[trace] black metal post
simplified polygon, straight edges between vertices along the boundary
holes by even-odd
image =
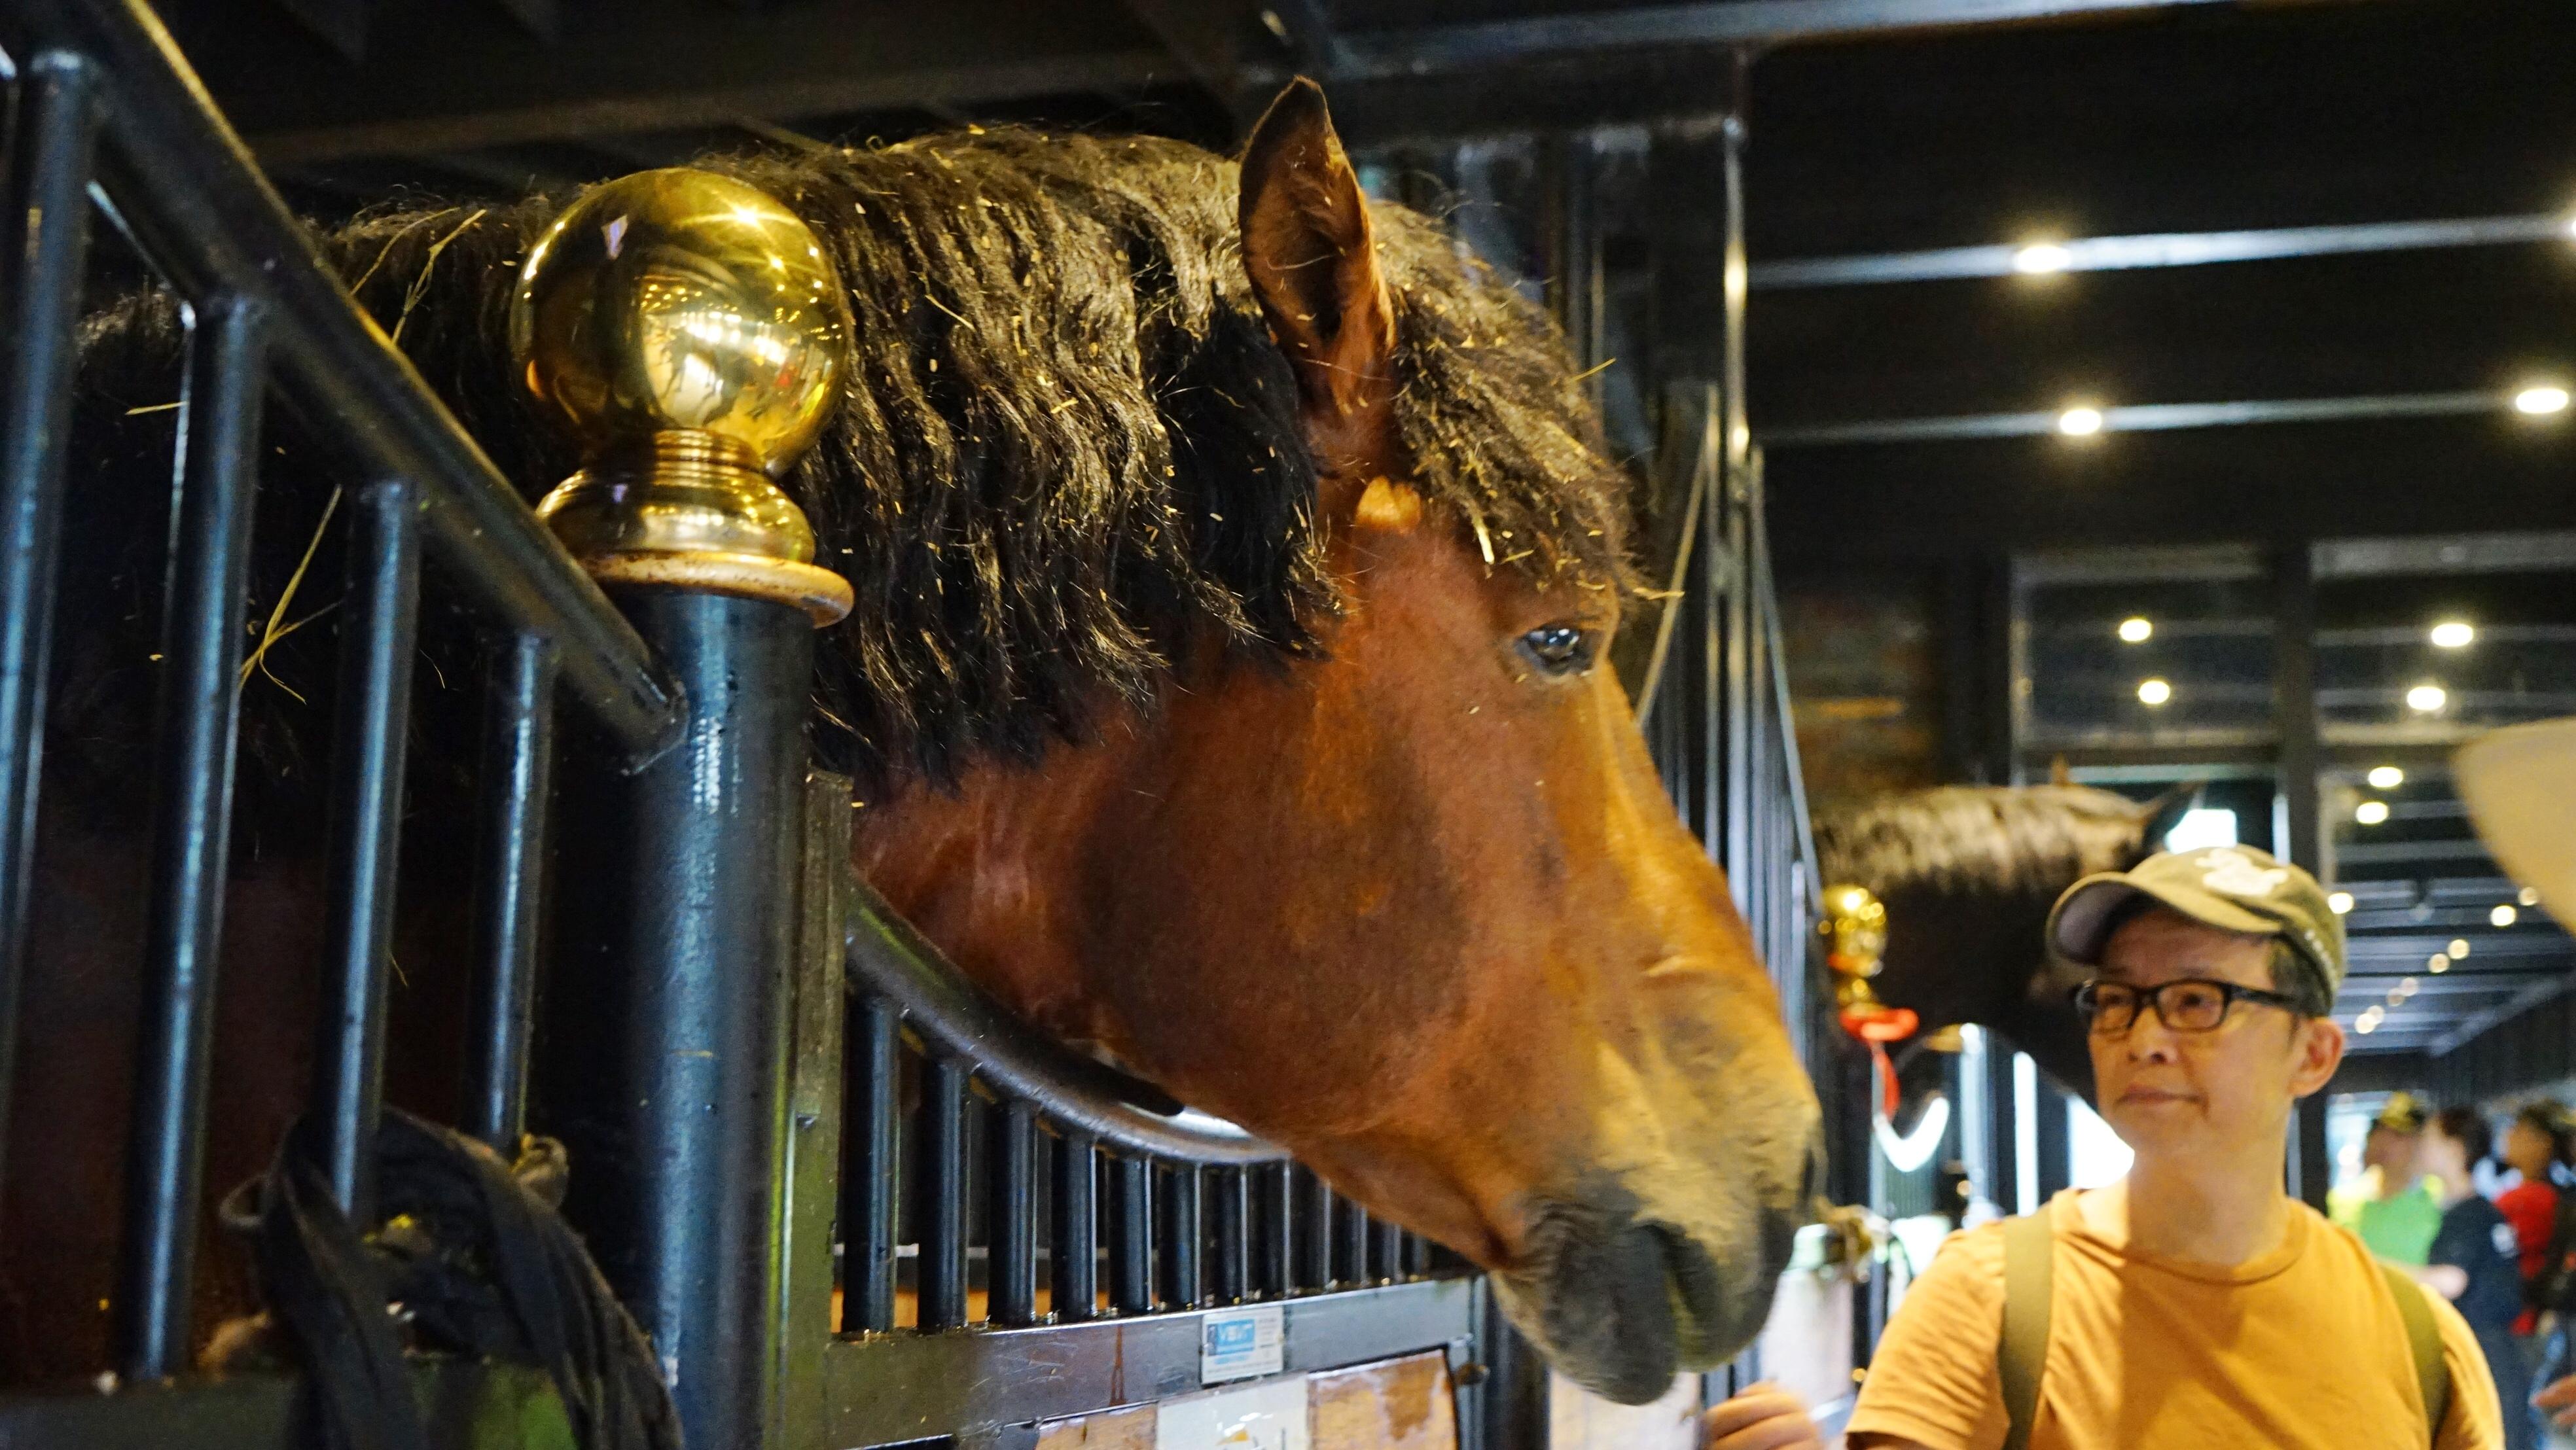
[[[1109,1160],[1112,1204],[1110,1225],[1111,1295],[1113,1306],[1122,1314],[1148,1313],[1154,1308],[1152,1265],[1151,1161],[1142,1157],[1122,1156]]]
[[[1369,1277],[1368,1252],[1370,1221],[1366,1210],[1356,1201],[1336,1195],[1334,1201],[1334,1218],[1333,1271],[1336,1282],[1352,1284],[1365,1283]]]
[[[579,805],[567,795],[557,908],[563,920],[542,1023],[542,1103],[577,1164],[566,1211],[664,1360],[687,1439],[697,1445],[747,1447],[759,1443],[773,1397],[786,1140],[785,1073],[778,1051],[794,954],[812,633],[809,617],[787,605],[727,596],[641,588],[612,592],[679,683],[691,717],[678,745],[630,776],[583,770]]]
[[[1367,1278],[1377,1282],[1390,1282],[1402,1276],[1403,1232],[1396,1224],[1372,1218],[1369,1222],[1368,1264]]]
[[[1313,1171],[1297,1165],[1291,1169],[1297,1207],[1297,1287],[1307,1290],[1328,1290],[1334,1283],[1333,1259],[1335,1195]]]
[[[6,1129],[17,1033],[18,990],[25,968],[43,729],[49,674],[67,432],[76,359],[73,341],[90,215],[88,199],[99,105],[97,74],[77,55],[46,51],[30,58],[19,79],[18,109],[0,182],[0,1166],[5,1166]]]
[[[1284,1297],[1296,1289],[1294,1250],[1296,1246],[1294,1167],[1287,1162],[1263,1165],[1254,1170],[1258,1181],[1257,1216],[1259,1220],[1257,1291],[1270,1298]]]
[[[1056,1144],[1051,1246],[1052,1310],[1061,1322],[1080,1322],[1096,1318],[1098,1293],[1097,1270],[1099,1238],[1096,1202],[1098,1159],[1094,1138],[1086,1132],[1065,1131]]]
[[[191,1289],[201,1180],[205,1103],[230,825],[231,785],[237,738],[236,700],[259,429],[263,315],[254,304],[225,297],[198,307],[183,392],[177,540],[163,627],[163,677],[158,705],[155,834],[134,1134],[129,1141],[127,1234],[115,1303],[119,1366],[129,1381],[163,1379],[184,1369],[190,1341]]]
[[[340,650],[326,865],[329,874],[322,1015],[313,1100],[324,1124],[326,1169],[336,1199],[356,1224],[370,1218],[373,1141],[381,1107],[384,1031],[420,568],[420,499],[408,481],[387,480],[361,490],[351,519],[346,603],[340,613]]]
[[[518,633],[500,646],[487,709],[483,762],[480,870],[475,907],[476,955],[480,973],[467,1043],[466,1099],[462,1126],[507,1158],[513,1155],[525,1127],[527,1054],[535,984],[538,913],[553,762],[553,706],[558,657],[551,642],[533,633]]]
[[[919,1323],[925,1329],[956,1328],[967,1323],[967,1146],[970,1066],[955,1059],[934,1056],[925,1066],[922,1079],[920,1192],[915,1205]]]
[[[1164,1282],[1163,1303],[1176,1310],[1203,1306],[1202,1246],[1205,1233],[1202,1202],[1204,1177],[1198,1164],[1172,1164],[1162,1175],[1158,1193],[1163,1219],[1160,1259]]]
[[[1251,1213],[1250,1170],[1238,1167],[1215,1169],[1214,1208],[1216,1249],[1215,1298],[1221,1304],[1240,1303],[1249,1296],[1250,1224]]]
[[[1038,1137],[1035,1107],[1016,1098],[1000,1105],[992,1121],[990,1191],[987,1214],[989,1303],[992,1322],[1005,1326],[1022,1326],[1036,1322],[1036,1206]]]
[[[894,1328],[899,1199],[898,1035],[901,1015],[890,1002],[866,996],[853,1005],[847,1019],[852,1023],[847,1158],[841,1182],[843,1329],[885,1332]]]

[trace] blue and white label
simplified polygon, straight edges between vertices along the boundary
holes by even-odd
[[[1284,1306],[1274,1304],[1207,1313],[1202,1319],[1202,1384],[1207,1384],[1278,1373],[1284,1368]]]

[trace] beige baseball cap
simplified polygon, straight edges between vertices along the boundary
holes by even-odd
[[[2330,1002],[2347,972],[2342,920],[2333,912],[2319,883],[2308,871],[2252,847],[2226,846],[2160,853],[2123,872],[2101,873],[2079,880],[2056,901],[2046,927],[2046,940],[2053,953],[2079,965],[2098,966],[2113,914],[2127,900],[2141,895],[2196,921],[2225,931],[2280,938],[2315,972]]]

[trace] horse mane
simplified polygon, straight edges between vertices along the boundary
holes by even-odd
[[[1858,883],[1881,895],[1911,887],[1945,894],[2053,895],[2084,874],[2127,867],[2139,857],[2149,806],[2105,790],[2051,785],[2022,787],[1949,786],[1882,796],[1821,814],[1813,824],[1817,851],[1826,884]]]
[[[970,128],[890,146],[713,157],[698,164],[758,185],[802,214],[832,254],[854,310],[854,365],[842,408],[786,487],[815,525],[819,560],[852,580],[857,609],[818,640],[813,745],[822,762],[873,783],[908,774],[948,781],[979,755],[1032,760],[1053,741],[1083,739],[1107,703],[1150,709],[1171,670],[1192,657],[1280,661],[1314,653],[1338,602],[1313,514],[1317,473],[1300,440],[1295,379],[1256,309],[1238,252],[1236,164],[1181,142]],[[1551,320],[1426,217],[1385,201],[1371,206],[1397,321],[1395,420],[1425,495],[1500,566],[1598,588],[1628,588],[1626,491]],[[184,331],[177,303],[157,290],[122,299],[87,322],[77,433],[86,517],[65,544],[69,634],[56,730],[99,781],[134,780],[157,632],[172,420]],[[509,294],[525,250],[568,197],[478,208],[395,203],[321,239],[352,288],[512,481],[534,499],[578,463],[516,384],[505,339]],[[340,589],[338,486],[298,419],[270,424],[253,567],[254,625],[274,608],[289,625],[329,605]],[[256,766],[302,779],[333,668],[324,627],[269,642],[245,684],[243,752]],[[421,729],[471,754],[471,710],[424,683]],[[472,659],[462,633],[425,614],[421,642],[440,684]]]

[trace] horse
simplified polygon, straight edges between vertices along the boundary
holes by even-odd
[[[849,857],[877,893],[1008,1010],[1292,1151],[1341,1192],[1487,1269],[1517,1325],[1578,1383],[1635,1402],[1733,1353],[1758,1330],[1812,1187],[1819,1119],[1767,976],[1718,870],[1674,814],[1607,657],[1630,598],[1628,492],[1551,322],[1424,216],[1364,197],[1317,87],[1299,82],[1262,119],[1239,162],[1171,141],[972,127],[883,147],[808,146],[702,162],[793,207],[830,253],[857,325],[846,390],[817,450],[784,481],[859,604],[818,639],[809,736],[817,761],[857,781]],[[181,315],[150,289],[102,307],[84,326],[76,483],[43,801],[33,967],[0,1269],[14,1378],[55,1378],[100,1366],[134,1031],[143,777]],[[253,1171],[291,1119],[308,1072],[320,922],[317,727],[331,717],[330,610],[344,514],[303,419],[264,436],[232,874],[226,900],[207,1191]],[[517,385],[503,340],[508,297],[526,250],[565,198],[480,207],[390,204],[322,237],[333,265],[508,476],[534,496],[575,462]],[[468,628],[424,609],[400,879],[388,1100],[443,1117],[460,1061],[477,655]],[[219,1312],[242,1292],[205,1252],[199,1303]]]
[[[1819,811],[1812,826],[1823,879],[1866,887],[1884,902],[1888,915],[1885,955],[1871,987],[1885,1004],[1917,1013],[1923,1032],[1970,1023],[2002,1032],[2059,1085],[2091,1101],[2094,1087],[2086,1033],[2068,994],[2080,978],[2049,958],[2043,943],[2044,920],[2057,897],[2083,875],[2127,869],[2153,853],[2197,796],[2189,786],[2143,803],[2107,791],[2064,784],[2021,787],[1948,786],[1878,796]]]

